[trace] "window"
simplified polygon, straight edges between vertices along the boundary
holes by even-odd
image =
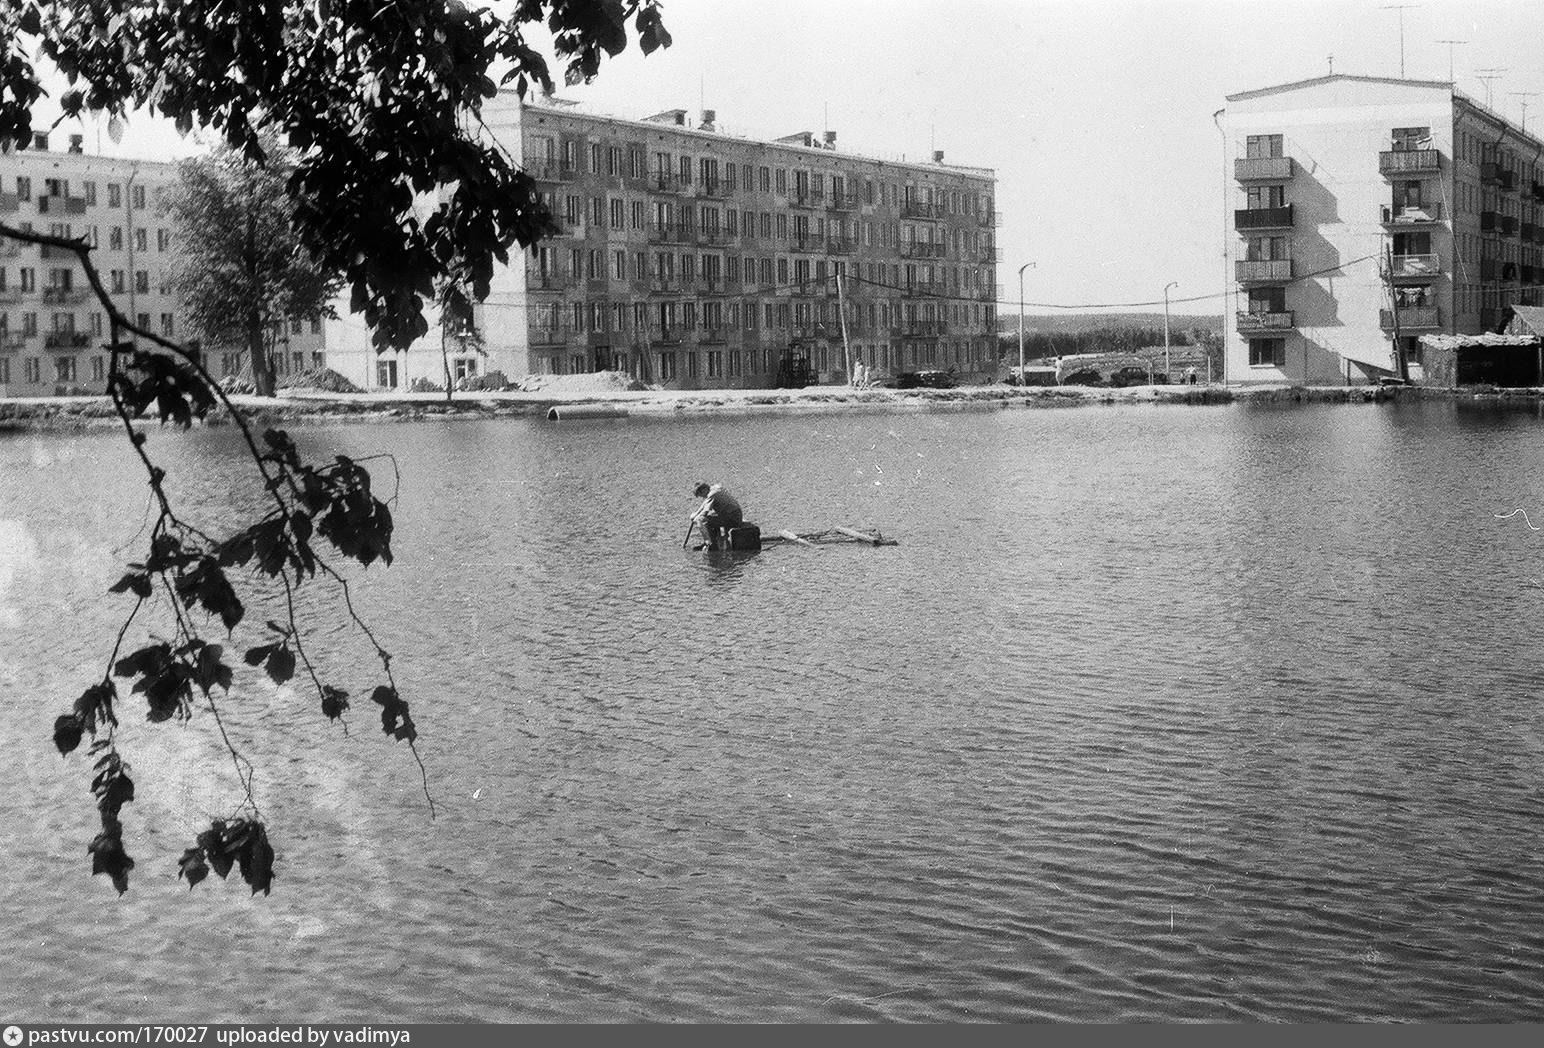
[[[4,358],[0,358],[0,385],[6,385],[11,382],[10,365],[10,361]]]
[[[27,312],[22,315],[22,333],[24,337],[35,337],[38,332],[38,315],[34,312]]]
[[[692,162],[690,156],[682,155],[679,159],[678,169],[679,173],[679,180],[682,185],[690,185],[692,181]]]
[[[61,356],[54,359],[56,373],[55,380],[62,383],[72,383],[76,381],[77,372],[76,365],[76,358],[72,356]]]
[[[157,250],[162,251],[167,251],[170,246],[170,231],[163,228],[157,230]]]
[[[132,200],[134,209],[143,210],[146,206],[146,188],[142,185],[136,185],[132,187]]]
[[[1272,237],[1255,237],[1248,239],[1246,247],[1246,261],[1284,260],[1288,258],[1287,248],[1288,242],[1287,238],[1279,236]]]
[[[1285,338],[1273,338],[1271,339],[1250,339],[1249,344],[1249,367],[1279,367],[1285,365]]]
[[[376,383],[378,387],[394,389],[398,387],[398,361],[390,359],[378,359],[376,365]]]
[[[598,143],[591,143],[590,148],[590,169],[591,173],[598,174],[602,173],[602,146]]]
[[[135,250],[141,252],[148,250],[148,238],[146,229],[141,228],[134,231],[134,238]]]
[[[1410,127],[1393,129],[1391,136],[1391,146],[1393,151],[1414,151],[1432,149],[1430,127]]]
[[[1248,298],[1249,314],[1282,313],[1286,312],[1285,295],[1286,288],[1279,286],[1253,287],[1249,289]]]
[[[165,337],[169,338],[174,337],[174,318],[172,313],[166,312],[160,313],[160,333]]]
[[[134,286],[137,293],[149,293],[150,287],[149,276],[148,271],[142,270],[137,270],[135,274]],[[148,321],[142,325],[148,327]]]
[[[611,176],[620,176],[622,173],[622,149],[618,146],[610,146],[607,151],[607,174]]]
[[[786,196],[788,189],[788,182],[787,171],[784,169],[778,169],[775,174],[776,193]]]
[[[1422,207],[1422,195],[1423,183],[1417,180],[1410,181],[1395,181],[1393,188],[1393,204],[1397,211],[1408,208],[1418,209]]]
[[[30,177],[18,176],[17,181],[17,195],[20,201],[30,201],[32,194],[31,181]]]
[[[110,228],[109,239],[109,250],[122,251],[124,244],[124,232],[123,227],[115,226]]]
[[[83,189],[85,202],[87,206],[95,206],[97,202],[97,187],[95,182],[89,181],[83,183]]]
[[[110,274],[113,293],[120,294],[124,293],[126,289],[125,276],[125,271],[117,269],[113,269]]]
[[[1267,185],[1265,186],[1251,186],[1246,189],[1246,206],[1249,210],[1272,209],[1279,209],[1285,206],[1284,193],[1285,185]]]
[[[1265,158],[1279,158],[1283,156],[1283,136],[1279,134],[1271,135],[1250,135],[1246,137],[1246,158],[1252,159]]]
[[[610,203],[610,209],[611,229],[616,230],[623,230],[625,226],[626,213],[625,202],[620,198],[611,198]]]
[[[30,267],[22,267],[19,271],[19,276],[20,290],[23,292],[31,292],[36,290],[36,281],[35,270]]]
[[[477,362],[476,358],[458,358],[453,361],[454,375],[455,379],[459,381],[474,377],[478,374]]]
[[[122,187],[116,183],[109,183],[108,188],[108,206],[112,208],[118,208],[122,206]]]
[[[40,358],[34,357],[29,357],[24,360],[24,381],[28,383],[37,383],[41,382],[41,363]]]

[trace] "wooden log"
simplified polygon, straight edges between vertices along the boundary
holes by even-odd
[[[896,540],[888,540],[877,534],[871,535],[854,529],[841,526],[837,526],[833,529],[840,533],[861,541],[867,542],[875,546],[892,545],[897,545]]]
[[[818,548],[814,544],[792,532],[787,530],[780,530],[778,534],[781,538],[798,543],[811,548]]]

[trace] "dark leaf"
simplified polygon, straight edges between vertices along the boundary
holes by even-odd
[[[214,872],[223,879],[228,875],[235,861],[235,854],[227,845],[227,824],[222,820],[216,820],[211,823],[210,829],[202,832],[197,838],[197,846],[202,850]]]
[[[293,677],[295,670],[295,657],[288,647],[281,645],[274,648],[268,658],[265,667],[266,671],[275,684],[283,684]]]
[[[67,755],[78,747],[82,739],[86,724],[78,713],[70,713],[59,716],[56,720],[54,730],[54,742],[61,755]]]
[[[116,583],[110,588],[110,592],[119,593],[131,591],[141,598],[148,599],[152,593],[152,582],[148,574],[142,571],[132,571],[127,573]]]
[[[114,821],[96,836],[87,848],[93,859],[92,874],[106,873],[120,895],[127,891],[129,871],[134,867],[134,861],[124,850],[121,837],[121,827]]]
[[[329,685],[323,685],[321,706],[324,714],[328,719],[337,720],[349,708],[348,691]]]
[[[207,877],[210,871],[205,859],[202,847],[193,847],[186,850],[179,861],[179,877],[187,879],[190,890]]]
[[[275,644],[254,646],[245,653],[244,660],[248,666],[256,666],[268,659],[272,652],[281,645]]]
[[[244,845],[237,853],[236,857],[242,876],[254,895],[260,890],[266,895],[270,893],[273,876],[274,853],[262,823],[252,820]]]

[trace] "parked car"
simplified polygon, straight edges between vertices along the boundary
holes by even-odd
[[[915,372],[902,372],[895,377],[895,387],[900,389],[924,387],[929,388],[955,388],[958,384],[957,378],[952,372],[935,370],[927,370]]]
[[[1148,384],[1155,377],[1147,368],[1138,366],[1128,366],[1116,370],[1109,376],[1108,383],[1111,387],[1120,388],[1130,386]]]
[[[1105,383],[1103,378],[1097,370],[1084,368],[1070,373],[1063,378],[1062,385],[1101,386]]]

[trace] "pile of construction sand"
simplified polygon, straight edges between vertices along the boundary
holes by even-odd
[[[540,392],[558,395],[639,391],[651,388],[627,373],[618,371],[605,371],[592,373],[561,375],[530,375],[521,380],[515,388],[527,392]]]

